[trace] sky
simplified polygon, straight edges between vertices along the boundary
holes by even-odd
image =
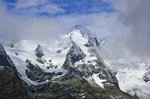
[[[0,41],[4,41],[18,39],[22,39],[31,38],[41,40],[51,40],[58,39],[59,35],[67,33],[71,28],[77,24],[82,26],[86,28],[90,31],[91,35],[95,35],[99,39],[103,39],[107,41],[105,52],[108,57],[113,56],[113,58],[127,56],[128,54],[132,54],[136,56],[146,57],[150,57],[150,28],[150,19],[149,21],[150,15],[150,0],[0,0]]]

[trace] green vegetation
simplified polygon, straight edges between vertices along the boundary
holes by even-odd
[[[28,92],[23,84],[20,80],[18,76],[16,74],[13,69],[9,67],[5,67],[3,71],[0,71],[0,76],[1,74],[0,79],[0,99],[30,99],[28,95]]]

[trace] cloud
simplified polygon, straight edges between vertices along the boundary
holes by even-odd
[[[33,16],[42,14],[53,15],[60,13],[64,13],[64,9],[59,7],[57,4],[50,2],[50,0],[17,0],[16,2],[10,3],[8,5],[7,1],[6,4],[8,7],[12,6],[10,9],[10,11],[15,13],[24,15]]]
[[[150,38],[150,19],[149,21],[150,15],[150,1],[148,0],[104,0],[107,1],[112,2],[113,6],[117,11],[117,12],[114,17],[111,15],[112,18],[105,20],[103,24],[101,25],[98,20],[101,20],[97,17],[96,16],[97,23],[95,23],[95,26],[103,26],[105,27],[101,30],[103,31],[98,30],[98,27],[94,29],[101,32],[104,36],[106,44],[105,45],[101,51],[102,56],[106,59],[112,60],[113,59],[128,58],[137,57],[148,60],[150,59]],[[110,35],[104,35],[104,34],[104,33],[108,33]],[[108,24],[106,23],[111,22]]]
[[[120,14],[119,19],[122,23],[125,26],[130,28],[130,30],[131,30],[126,43],[127,47],[132,51],[132,53],[136,54],[140,56],[146,57],[150,57],[150,39],[150,9],[150,1],[148,0],[125,0],[120,3],[120,7],[118,4],[117,8],[120,9]]]
[[[1,40],[6,40],[23,39],[31,39],[29,38],[35,39],[42,40],[46,39],[47,40],[55,39],[57,35],[57,39],[58,38],[60,31],[60,26],[55,19],[51,18],[43,17],[31,17],[19,16],[15,14],[11,13],[8,11],[3,3],[0,3],[1,8],[0,11],[1,15],[0,13],[0,36]]]
[[[16,21],[17,17],[14,19],[15,16],[11,15],[12,14],[7,13],[6,9],[2,4],[1,2],[0,4],[1,8],[0,11],[1,15],[0,13],[0,24],[1,22],[0,27],[0,39],[4,39],[3,40],[14,38],[12,39],[18,38],[17,31],[18,33],[18,29],[17,26],[19,26],[19,24],[17,20]]]

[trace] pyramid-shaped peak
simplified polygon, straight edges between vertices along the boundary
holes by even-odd
[[[72,28],[76,30],[79,29],[84,28],[80,25],[76,25]]]
[[[72,30],[77,30],[84,31],[82,30],[86,31],[88,30],[84,27],[80,25],[75,25]]]
[[[42,58],[43,55],[44,57],[44,54],[40,45],[39,44],[35,50],[35,55],[40,58]]]
[[[69,33],[70,34],[78,32],[79,33],[83,35],[89,36],[89,33],[87,29],[80,25],[75,25],[71,30]]]

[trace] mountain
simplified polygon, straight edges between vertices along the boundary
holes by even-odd
[[[117,99],[138,99],[137,95],[132,96],[120,90],[118,81],[116,77],[106,65],[99,55],[98,48],[99,45],[98,40],[90,35],[87,30],[81,26],[77,25],[71,29],[71,30],[68,34],[62,35],[60,40],[56,40],[52,42],[31,40],[22,40],[15,42],[6,42],[0,45],[0,50],[3,54],[0,54],[0,64],[3,72],[3,67],[7,67],[11,68],[15,74],[16,84],[22,82],[20,86],[24,91],[25,94],[21,94],[29,98],[38,99]],[[0,97],[6,97],[2,93]],[[7,83],[10,81],[8,79]],[[12,97],[11,99],[16,99]],[[6,73],[9,75],[9,72]],[[5,76],[5,73],[2,74]],[[7,74],[6,77],[7,79]],[[16,90],[12,91],[13,92]]]

